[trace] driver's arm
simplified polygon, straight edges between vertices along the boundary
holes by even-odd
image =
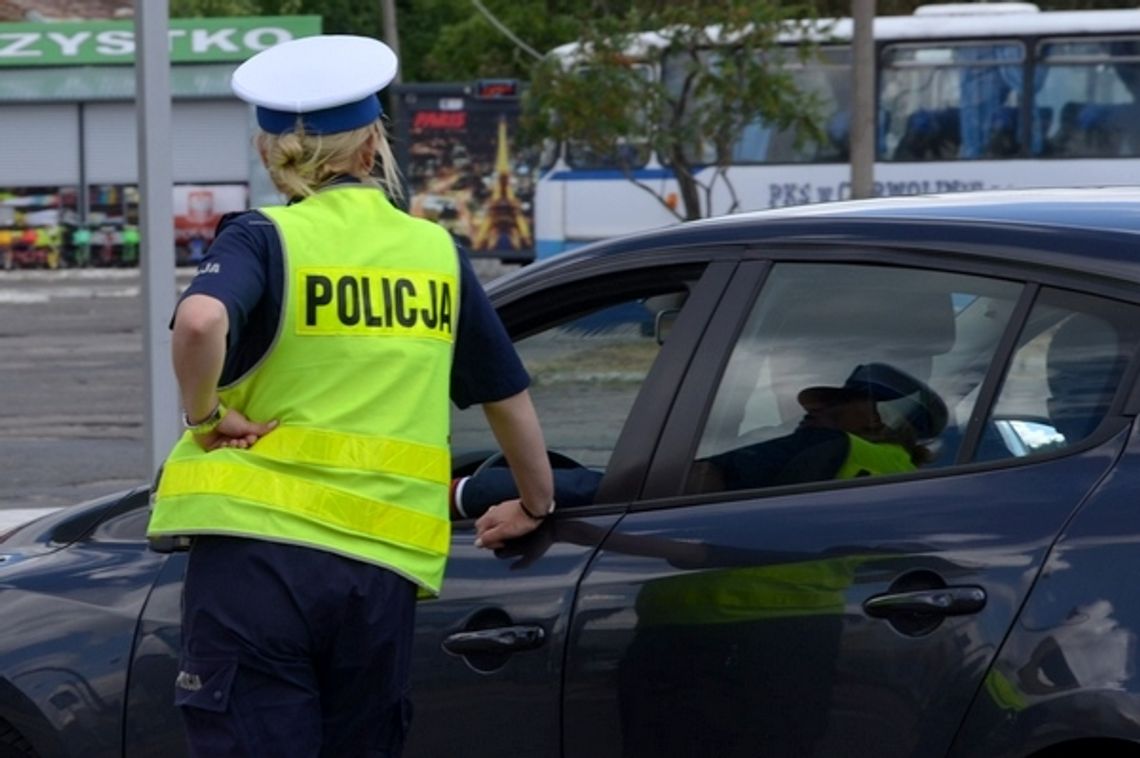
[[[514,477],[521,500],[508,501],[491,509],[476,521],[476,544],[490,548],[498,547],[506,540],[526,534],[536,528],[540,522],[527,514],[545,514],[553,508],[553,477],[540,424],[528,391],[524,390],[507,398],[483,404],[484,413]]]

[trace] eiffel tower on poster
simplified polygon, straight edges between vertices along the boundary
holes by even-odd
[[[498,141],[494,183],[491,197],[487,204],[487,213],[480,223],[473,241],[473,251],[518,250],[529,249],[533,244],[529,223],[520,203],[511,187],[511,170],[506,118],[500,118],[498,126]]]

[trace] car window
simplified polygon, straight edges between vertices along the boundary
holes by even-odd
[[[515,346],[531,378],[530,393],[540,419],[548,449],[598,473],[604,473],[631,408],[688,293],[684,284],[672,283],[657,291],[600,305],[541,328],[516,341]],[[452,412],[452,447],[458,462],[465,451],[483,452],[497,450],[482,412],[476,408]]]
[[[1140,329],[1140,309],[1133,305],[1045,288],[1037,299],[1019,341],[975,455],[975,460],[992,460],[1047,452],[1071,446],[1090,436],[1106,416],[1130,357],[1135,353]]]
[[[690,492],[744,489],[860,476],[902,473],[953,462],[976,400],[976,390],[985,376],[1023,286],[1017,283],[949,273],[878,266],[802,264],[777,264],[771,271],[733,349],[715,395],[687,483]]]

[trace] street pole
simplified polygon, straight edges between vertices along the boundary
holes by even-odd
[[[395,0],[382,0],[382,17],[384,41],[395,53],[398,60],[400,59],[400,51]],[[398,67],[394,82],[399,85],[402,81],[402,71]]]
[[[853,78],[850,140],[851,184],[853,198],[868,198],[873,195],[874,169],[876,146],[875,90],[876,68],[873,29],[875,10],[875,0],[852,0],[853,37],[852,42],[852,64]]]
[[[402,61],[400,57],[399,40],[395,0],[382,0],[382,17],[384,41],[396,55],[399,64],[393,81],[394,87],[388,90],[386,119],[388,124],[386,130],[390,136],[396,134],[400,128],[400,110],[402,106],[401,99],[403,95],[398,85],[402,82]],[[406,177],[402,182],[407,190]],[[404,197],[411,197],[406,192]]]
[[[179,403],[170,355],[171,338],[167,325],[173,311],[176,287],[174,269],[172,152],[171,138],[172,112],[170,87],[169,20],[168,0],[148,0],[136,3],[134,15],[140,219],[140,260],[144,305],[144,354],[148,371],[145,415],[147,428],[147,458],[150,473],[156,473],[179,435]]]

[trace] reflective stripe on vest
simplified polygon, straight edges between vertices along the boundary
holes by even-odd
[[[151,534],[238,534],[312,546],[383,565],[436,593],[439,589],[450,538],[447,492],[450,475],[449,434],[451,354],[458,310],[458,259],[451,236],[439,226],[406,215],[392,207],[378,189],[353,184],[335,186],[291,206],[262,210],[276,225],[282,244],[286,277],[281,317],[273,346],[253,370],[218,392],[225,403],[257,421],[279,420],[279,426],[249,450],[225,449],[203,453],[186,434],[164,466],[149,530]]]
[[[909,454],[901,445],[890,443],[875,443],[848,433],[849,448],[847,457],[835,476],[836,479],[848,479],[857,477],[909,472],[917,470]]]
[[[265,458],[288,462],[338,466],[365,471],[382,471],[448,485],[451,479],[450,458],[447,450],[405,441],[358,435],[332,433],[327,431],[297,427],[278,428],[257,443],[257,453]]]
[[[299,477],[250,466],[240,462],[217,462],[208,459],[201,462],[172,462],[164,468],[159,496],[217,495],[229,497],[267,509],[314,519],[338,530],[366,537],[383,534],[386,540],[429,553],[447,552],[449,537],[449,521],[432,517],[416,510],[339,490]]]

